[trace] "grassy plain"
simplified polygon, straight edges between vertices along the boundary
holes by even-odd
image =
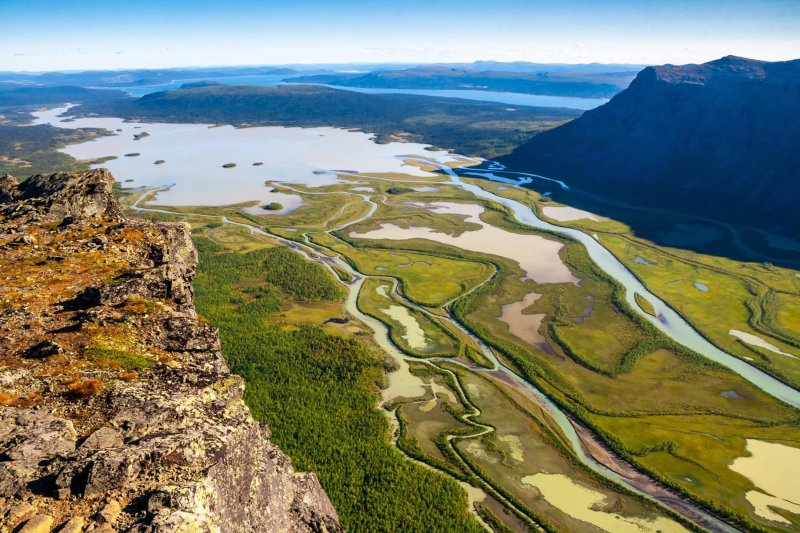
[[[488,520],[512,526],[517,530],[525,524],[538,523],[551,530],[563,529],[565,518],[555,515],[551,517],[539,516],[538,512],[520,504],[522,511],[510,511],[509,505],[514,506],[507,498],[515,492],[507,486],[509,479],[484,472],[482,468],[475,469],[458,456],[458,451],[448,440],[447,435],[460,435],[477,431],[464,418],[469,405],[457,383],[433,372],[427,379],[433,391],[428,397],[398,405],[396,413],[401,422],[404,434],[401,447],[415,457],[460,479],[468,479],[489,491],[489,496],[477,504],[477,508]],[[242,304],[232,296],[215,296],[211,301],[229,302],[225,307],[232,312],[244,305],[253,306],[248,299],[257,294],[258,299],[268,298],[269,291],[259,287],[276,286],[262,275],[257,281],[241,279],[242,272],[249,272],[244,265],[258,254],[276,254],[274,246],[243,228],[234,228],[201,218],[183,215],[196,225],[195,233],[200,239],[202,255],[227,264],[235,258],[248,258],[245,263],[231,262],[225,272],[236,271],[237,280],[227,279],[220,274],[214,283],[203,281],[203,267],[198,281],[198,302],[204,301],[203,289],[217,291],[229,286],[249,296]],[[390,258],[401,265],[414,261],[428,261],[432,267],[438,261],[462,275],[464,281],[456,284],[439,298],[440,305],[486,281],[500,266],[521,275],[519,268],[510,263],[498,266],[498,258],[476,260],[477,254],[459,254],[458,250],[452,250],[453,258],[435,249],[416,251],[345,246],[342,241],[326,234],[311,232],[312,241],[321,246],[329,246],[328,251],[340,253],[353,263],[359,255],[362,271],[379,266],[379,262]],[[274,334],[300,336],[304,331],[326,323],[326,313],[332,318],[341,315],[341,307],[334,302],[310,301],[303,302],[301,296],[288,294],[284,290],[278,299],[280,306],[270,311],[267,319],[261,322]],[[447,347],[439,353],[443,355],[459,355],[464,361],[469,359],[467,346],[471,346],[472,353],[479,351],[473,341],[445,322],[438,322],[434,315],[428,315],[407,307],[431,339],[439,339],[435,346]],[[391,277],[366,279],[360,303],[363,309],[397,329],[398,325],[380,316],[380,308],[386,304],[376,290],[377,286],[391,284]],[[418,273],[414,275],[405,274],[412,267],[405,267],[390,273],[377,270],[364,273],[402,276],[409,295],[424,294],[426,285],[431,286],[436,278]],[[299,442],[279,440],[277,424],[294,424],[289,419],[297,414],[281,415],[263,415],[272,422],[277,442],[286,448],[304,457],[316,444],[303,443],[301,452]],[[358,327],[351,322],[349,326],[333,326],[329,323],[324,326],[324,331],[344,339],[359,338]],[[233,367],[249,380],[249,387],[258,391],[267,388],[246,364],[242,370],[235,362]],[[218,323],[225,318],[227,312],[214,316],[222,310],[211,307],[202,312],[222,328],[223,340],[227,329]],[[647,506],[641,507],[632,499],[629,508],[637,515],[652,516],[653,510]],[[445,224],[451,229],[463,231],[463,222],[457,217],[445,217]],[[226,347],[233,355],[246,352],[244,341]],[[560,448],[550,451],[570,465],[568,452]],[[309,462],[309,467],[319,472],[324,485],[326,479],[322,474],[327,466]],[[379,212],[390,211],[397,206],[380,205]],[[524,431],[540,431],[539,426],[525,425]],[[244,306],[240,311],[252,317],[254,310]],[[627,501],[628,497],[609,489],[615,498],[622,498]],[[253,405],[264,403],[273,405],[260,396]],[[285,275],[291,277],[292,268],[281,269]],[[402,340],[393,335],[396,344],[404,348]],[[483,395],[490,399],[494,389],[488,389]],[[285,374],[285,368],[274,368],[274,373]],[[391,299],[394,305],[406,305],[401,300]],[[429,216],[429,211],[417,210],[420,216]],[[237,322],[249,322],[251,318],[245,319],[240,314]],[[235,338],[244,337],[251,334],[241,331]],[[419,264],[420,272],[426,272],[427,265]],[[334,494],[338,490],[335,485],[330,489]],[[324,248],[318,248],[319,253],[324,256]],[[229,307],[231,302],[237,302],[236,307]],[[307,367],[302,370],[314,375]],[[262,368],[264,363],[259,361],[258,367]],[[254,241],[249,245],[244,243],[249,240]],[[334,478],[339,479],[340,474],[334,474]],[[407,352],[415,352],[406,346]],[[206,242],[201,236],[209,237]],[[438,270],[440,276],[445,270]]]
[[[387,276],[399,279],[401,292],[411,300],[426,306],[437,307],[452,300],[486,279],[492,274],[492,266],[485,263],[452,259],[435,255],[403,251],[393,251],[378,249],[355,248],[328,234],[322,233],[312,235],[312,241],[331,250],[341,254],[351,261],[358,271],[368,275]]]
[[[796,271],[766,262],[746,262],[733,260],[725,256],[725,248],[731,246],[729,232],[737,230],[724,226],[717,227],[707,221],[680,219],[671,224],[662,217],[663,232],[677,243],[680,239],[701,238],[718,239],[720,253],[716,255],[701,254],[675,246],[667,247],[636,235],[629,226],[613,220],[594,221],[585,219],[569,222],[550,221],[555,224],[578,228],[597,235],[601,242],[653,292],[681,314],[712,342],[725,351],[749,362],[795,387],[800,386],[800,313],[796,312],[800,307],[800,277]],[[508,188],[499,192],[497,184],[482,180],[471,181],[502,196],[512,197],[529,205],[544,219],[542,207],[556,205],[530,189]],[[743,342],[730,334],[729,330],[738,330],[761,338],[792,357]]]
[[[391,294],[392,282],[391,278],[368,278],[364,282],[358,298],[359,308],[365,313],[385,323],[389,327],[391,340],[406,353],[421,356],[454,356],[459,354],[462,348],[461,343],[446,330],[441,328],[429,315],[408,306],[403,302]],[[387,308],[397,306],[405,310],[408,318],[413,324],[409,326],[387,313]],[[424,336],[418,345],[408,342],[409,329],[418,328]]]
[[[535,303],[533,311],[548,313],[543,325],[556,355],[520,348],[519,340],[509,339],[504,325],[493,320],[500,303],[517,300],[532,289],[502,276],[458,303],[454,309],[467,324],[498,349],[528,377],[551,394],[563,406],[594,428],[615,450],[656,477],[681,490],[748,528],[781,529],[779,525],[760,519],[743,495],[754,488],[751,482],[728,468],[736,457],[746,456],[745,438],[757,438],[800,447],[799,412],[775,400],[731,372],[673,344],[633,314],[612,284],[591,264],[582,248],[568,243],[566,261],[583,278],[579,287],[535,287],[544,296]],[[736,287],[742,285],[742,277],[770,286],[782,304],[791,306],[793,296],[783,294],[794,282],[792,272],[757,264],[737,264],[729,259],[680,256],[672,249],[662,251],[627,236],[619,236],[603,229],[619,223],[582,220],[577,226],[594,233],[658,294],[696,323],[702,333],[714,339],[734,327],[753,332],[747,304],[753,305],[754,295]],[[483,187],[532,205],[539,213],[543,205],[554,205],[533,191],[514,189],[497,190],[497,184],[475,180]],[[778,327],[793,326],[793,314],[772,310]],[[686,278],[681,291],[659,291],[671,280]],[[691,285],[697,279],[712,288],[706,294]],[[769,341],[790,350],[791,346],[771,337]],[[638,255],[656,266],[632,261]],[[591,314],[582,313],[591,297]],[[798,517],[790,517],[794,527],[800,527]],[[712,295],[728,292],[718,302]],[[670,265],[670,272],[655,265]],[[793,362],[783,361],[785,369]]]
[[[755,485],[728,467],[735,458],[745,456],[745,438],[756,438],[800,447],[799,413],[776,401],[731,372],[670,342],[627,306],[618,287],[595,267],[580,244],[548,235],[562,242],[561,259],[580,280],[577,284],[521,281],[524,273],[516,263],[500,257],[470,252],[422,239],[382,242],[349,238],[350,231],[363,232],[389,222],[405,226],[425,226],[453,234],[478,229],[461,216],[436,214],[415,204],[445,199],[450,190],[385,193],[391,183],[363,176],[379,205],[372,217],[331,235],[294,219],[293,226],[268,225],[273,219],[258,218],[269,229],[300,226],[288,237],[301,243],[307,235],[319,256],[338,254],[367,276],[359,303],[362,310],[388,324],[394,344],[434,364],[416,369],[428,376],[425,396],[394,405],[400,426],[399,447],[413,458],[484,489],[488,496],[475,507],[492,521],[519,528],[522,523],[535,523],[549,530],[586,528],[553,502],[531,497],[537,492],[521,478],[538,473],[539,458],[550,457],[545,463],[586,489],[606,493],[607,511],[647,520],[657,517],[655,510],[593,476],[577,464],[550,420],[490,374],[477,374],[463,365],[476,351],[474,341],[438,317],[451,313],[488,344],[503,361],[546,393],[572,415],[594,430],[611,448],[637,466],[751,531],[782,528],[759,518],[743,495]],[[545,314],[539,331],[547,340],[549,349],[531,345],[512,334],[500,318],[502,305],[517,302],[532,291],[542,295],[526,312]],[[304,304],[293,297],[292,304],[275,311],[270,322],[288,335],[321,323],[336,305]],[[403,343],[403,326],[380,312],[387,303],[404,307],[430,336],[456,343],[436,342],[438,353],[421,353]],[[517,224],[503,207],[484,202],[483,221],[516,233],[536,233]],[[378,293],[378,286],[390,286],[396,278],[402,292],[412,303]],[[341,193],[348,185],[337,185],[318,197],[334,199],[339,207],[349,205]],[[534,203],[541,201],[534,191],[511,189],[498,192]],[[333,336],[362,335],[351,321],[350,327],[324,325]],[[520,450],[536,449],[537,462],[512,460]],[[435,291],[437,278],[448,271],[461,277]],[[775,324],[792,323],[793,316],[784,312],[773,315]],[[248,248],[238,240],[248,235],[231,231],[230,236],[239,250]],[[225,239],[220,227],[204,229],[212,238]],[[458,356],[449,363],[429,357],[436,354]],[[783,305],[797,305],[797,301],[775,292]],[[413,302],[427,305],[431,315],[414,309]],[[474,412],[491,431],[473,421]],[[603,243],[615,235],[597,233]],[[711,288],[720,281],[702,278]],[[437,307],[456,298],[447,310]],[[453,194],[462,201],[468,198],[461,192]],[[359,218],[355,209],[348,220]],[[360,198],[355,205],[369,206]]]

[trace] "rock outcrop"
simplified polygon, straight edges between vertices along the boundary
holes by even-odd
[[[31,177],[20,185],[8,175],[0,180],[0,531],[121,531],[164,532],[341,531],[336,513],[314,475],[295,473],[287,456],[269,441],[268,427],[255,421],[242,400],[243,380],[229,372],[222,356],[217,331],[195,315],[191,284],[197,258],[187,225],[124,219],[112,192],[113,178],[105,169],[81,173]]]
[[[574,187],[649,206],[688,212],[737,223],[783,230],[792,236],[800,225],[800,211],[795,209],[800,193],[800,61],[766,62],[730,56],[699,65],[648,67],[641,71],[629,87],[606,104],[565,125],[540,134],[499,161],[513,168],[564,180]]]

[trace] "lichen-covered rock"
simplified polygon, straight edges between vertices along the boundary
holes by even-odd
[[[33,177],[19,185],[11,177],[0,178],[0,530],[113,531],[164,532],[341,531],[337,516],[314,474],[296,474],[287,456],[269,441],[268,428],[254,420],[242,400],[244,382],[227,370],[216,330],[196,318],[190,281],[195,272],[197,255],[185,225],[125,220],[112,193],[113,178],[106,170]]]

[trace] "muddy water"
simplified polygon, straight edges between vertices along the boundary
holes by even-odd
[[[415,317],[405,307],[397,305],[392,305],[387,308],[379,310],[400,324],[404,329],[403,338],[411,349],[420,350],[425,349],[428,344],[425,334]]]
[[[758,515],[769,520],[789,524],[788,520],[768,508],[768,505],[800,514],[800,449],[779,444],[753,439],[747,439],[747,449],[749,456],[736,458],[730,465],[730,469],[750,479],[758,489],[749,491],[746,496]]]
[[[589,219],[595,221],[601,220],[598,216],[592,213],[569,206],[545,206],[542,210],[544,215],[558,221],[574,221],[584,219]]]
[[[521,301],[503,305],[500,320],[506,323],[509,327],[509,331],[514,335],[532,345],[537,346],[547,345],[546,339],[538,332],[542,321],[546,315],[543,313],[523,314],[523,310],[530,306],[543,295],[533,292],[524,296]]]
[[[747,344],[767,350],[780,355],[796,358],[795,356],[782,350],[760,337],[748,333],[733,329],[729,330],[729,334],[737,338]]]
[[[522,478],[522,482],[537,488],[547,502],[577,519],[594,525],[606,531],[617,533],[627,533],[660,532],[667,533],[688,532],[688,530],[676,522],[667,518],[659,518],[652,520],[627,516],[601,509],[609,503],[605,495],[577,484],[570,478],[562,474],[553,474],[539,473]]]
[[[354,238],[378,240],[406,240],[418,238],[450,245],[466,250],[495,255],[507,258],[517,262],[526,273],[525,279],[531,279],[539,283],[575,283],[579,281],[569,270],[558,254],[564,244],[536,235],[513,233],[485,223],[479,217],[484,210],[482,206],[475,204],[464,204],[448,202],[438,202],[421,205],[435,213],[464,215],[466,222],[474,223],[481,226],[480,230],[463,232],[457,237],[425,227],[413,227],[403,228],[387,222],[378,229],[361,234],[351,231],[350,236]]]

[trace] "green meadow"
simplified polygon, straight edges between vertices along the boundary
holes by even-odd
[[[301,192],[305,205],[289,215],[239,216],[272,234],[297,243],[313,258],[339,257],[364,278],[357,301],[358,310],[386,324],[391,341],[409,357],[411,373],[425,391],[384,404],[392,425],[381,412],[380,393],[390,369],[379,355],[370,330],[346,312],[342,304],[342,283],[355,281],[344,268],[327,263],[335,273],[307,261],[268,238],[215,220],[220,215],[231,217],[236,208],[213,208],[200,218],[187,208],[181,216],[193,224],[203,260],[196,285],[201,313],[220,328],[230,365],[247,379],[250,404],[256,414],[271,423],[276,440],[302,469],[316,470],[350,530],[379,530],[401,515],[380,509],[380,528],[372,515],[380,505],[365,494],[356,506],[352,486],[366,482],[351,471],[351,455],[382,457],[364,469],[393,472],[388,478],[370,479],[368,491],[414,492],[409,499],[433,525],[449,519],[467,528],[478,527],[456,480],[480,490],[480,497],[470,493],[473,511],[496,530],[595,531],[610,516],[656,529],[673,527],[662,520],[681,520],[587,469],[576,459],[560,429],[542,409],[508,382],[478,366],[491,367],[476,339],[483,341],[505,365],[545,393],[566,412],[591,430],[612,450],[646,473],[747,530],[785,530],[759,517],[744,496],[757,486],[728,467],[736,458],[746,456],[746,438],[800,447],[800,416],[732,372],[670,341],[627,305],[620,287],[593,264],[581,244],[516,224],[508,210],[444,184],[433,190],[416,191],[404,185],[392,193],[393,182],[382,176],[361,175],[358,183],[371,186],[375,212],[365,219],[371,205],[344,183]],[[675,307],[707,337],[740,357],[756,358],[762,350],[744,344],[728,334],[729,328],[760,335],[789,354],[800,301],[789,270],[660,248],[626,233],[617,221],[569,223],[594,233],[646,283],[649,289]],[[563,244],[558,256],[579,283],[535,283],[515,262],[500,256],[468,251],[425,239],[376,241],[351,237],[387,225],[426,227],[456,236],[480,228],[462,215],[432,213],[422,205],[443,200],[480,203],[483,222],[517,234],[539,235]],[[505,305],[521,301],[533,292],[539,295],[521,314],[542,316],[536,345],[516,335],[502,317]],[[601,513],[574,508],[547,491],[547,481],[602,502]],[[529,190],[510,188],[498,192],[496,184],[475,180],[484,187],[534,206],[558,205]],[[763,352],[762,366],[788,379],[792,375],[791,358]],[[652,314],[652,304],[636,294],[637,306]],[[346,428],[327,426],[334,412]],[[800,527],[799,517],[780,511],[793,525]],[[344,431],[365,436],[357,446]],[[371,413],[363,422],[349,410]],[[290,359],[300,357],[298,368],[286,368]],[[278,382],[293,385],[278,392]],[[710,288],[702,292],[693,282]]]

